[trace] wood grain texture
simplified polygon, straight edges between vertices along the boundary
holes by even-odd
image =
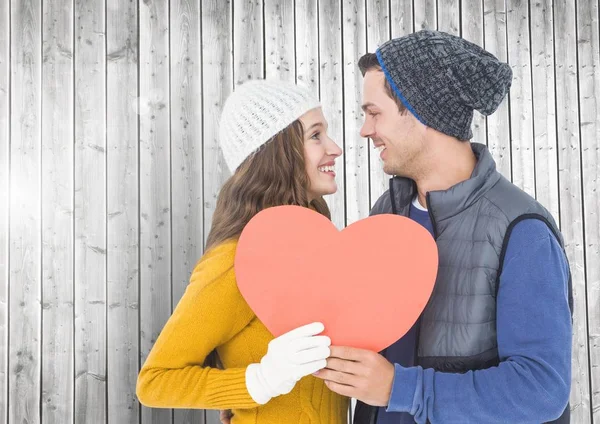
[[[43,1],[42,35],[43,47],[42,74],[42,180],[42,295],[42,422],[59,424],[73,422],[74,414],[74,308],[74,280],[73,275],[74,257],[73,204],[74,158],[73,107],[74,103],[73,24],[73,8],[71,0]]]
[[[296,79],[296,83],[310,90],[315,96],[319,97],[319,36],[317,0],[295,0],[295,25]]]
[[[295,83],[296,79],[295,22],[294,18],[295,10],[294,0],[264,0],[264,14],[265,20],[264,24],[265,62],[265,77]]]
[[[140,311],[139,302],[140,265],[139,260],[139,185],[138,112],[138,1],[124,2],[117,0],[107,0],[106,33],[107,40],[106,87],[107,111],[107,266],[107,372],[108,408],[107,415],[109,423],[137,424],[140,419],[140,405],[135,392],[140,357],[139,328]]]
[[[367,51],[370,53],[375,53],[377,48],[382,44],[390,39],[390,25],[392,25],[392,32],[396,32],[399,36],[411,32],[412,22],[412,16],[411,9],[397,1],[393,1],[391,4],[386,0],[367,0]],[[380,196],[388,189],[390,176],[383,173],[383,163],[380,158],[378,152],[374,149],[372,139],[364,140],[369,153],[370,197],[370,207],[372,207]],[[364,113],[362,117],[364,122]]]
[[[512,96],[510,93],[500,105],[495,113],[487,117],[487,133],[488,147],[496,162],[497,169],[507,178],[511,178],[510,122],[509,113],[509,106]],[[484,0],[484,42],[486,50],[495,55],[500,61],[507,62],[507,30],[505,5],[503,0]]]
[[[233,64],[235,83],[236,86],[250,79],[264,78],[265,74],[265,70],[263,40],[264,35],[263,26],[263,5],[262,0],[234,0],[233,9],[235,11],[233,15]]]
[[[10,229],[9,252],[9,301],[8,394],[8,423],[41,423],[41,377],[42,359],[40,355],[42,341],[41,326],[41,256],[42,252],[41,237],[41,67],[42,60],[41,37],[41,6],[40,2],[12,0],[10,8],[11,16],[10,80],[11,84],[10,125],[11,130],[10,149],[10,198],[9,223]]]
[[[424,30],[422,29],[437,30],[438,28],[438,21],[437,10],[438,2],[443,0],[422,0],[422,1],[413,1],[414,23],[414,31]]]
[[[413,32],[414,25],[413,6],[413,2],[401,0],[389,0],[390,4],[390,25],[391,31],[390,38],[396,38]]]
[[[581,164],[581,142],[579,132],[578,90],[577,73],[577,50],[575,9],[574,0],[559,0],[554,2],[554,33],[562,35],[555,40],[556,109],[557,113],[557,128],[560,198],[560,218],[561,230],[565,240],[565,248],[569,260],[572,277],[574,303],[571,402],[571,423],[591,423],[590,386],[590,377],[588,347],[586,290],[583,229],[583,216]]]
[[[320,97],[323,108],[323,112],[329,124],[328,135],[344,150],[344,113],[343,90],[342,39],[341,0],[332,0],[327,2],[319,1],[319,27],[320,89]],[[344,228],[346,219],[344,192],[345,188],[344,179],[345,171],[344,160],[337,159],[335,167],[336,179],[338,190],[335,194],[325,197],[331,211],[332,222],[339,229]]]
[[[461,36],[465,39],[485,49],[484,36],[483,2],[480,0],[461,0]],[[477,111],[474,111],[473,122],[472,126],[473,136],[472,141],[487,145],[487,124],[486,117],[481,114]]]
[[[344,140],[335,140],[340,144],[344,142],[345,147],[343,157],[337,160],[345,161],[346,175],[345,181],[346,187],[346,226],[368,216],[370,208],[369,195],[369,141],[360,136],[360,132],[364,119],[361,107],[362,101],[362,85],[363,77],[357,65],[360,58],[366,51],[365,10],[365,0],[344,0],[342,4],[343,25],[344,79]]]
[[[202,0],[202,55],[203,81],[202,88],[204,101],[203,106],[203,146],[204,226],[204,241],[208,236],[218,194],[221,187],[230,174],[221,152],[218,141],[218,125],[222,109],[227,98],[233,89],[233,38],[232,5],[231,1],[211,0]]]
[[[74,58],[75,76],[75,161],[74,184],[75,248],[75,422],[105,422],[107,418],[106,344],[107,334],[106,309],[106,145],[105,57],[105,1],[91,2],[76,0],[74,4],[75,10],[75,54]]]
[[[171,190],[172,196],[172,239],[173,253],[172,264],[173,282],[172,309],[174,309],[184,293],[187,286],[193,269],[203,252],[203,218],[202,131],[202,79],[201,56],[201,21],[197,18],[200,14],[200,0],[171,0],[170,5],[171,34],[170,41],[171,81],[171,150],[172,172]],[[174,424],[204,424],[204,411],[197,410],[174,409]]]
[[[461,35],[461,23],[460,0],[437,0],[437,24],[438,30],[454,35],[459,36]]]
[[[588,342],[590,363],[592,423],[600,423],[600,268],[597,263],[600,256],[600,145],[600,51],[599,26],[599,5],[597,0],[577,3],[577,31],[580,120],[579,124],[581,141],[583,196],[583,210],[585,250],[585,262],[588,310]]]
[[[507,9],[508,61],[513,73],[512,85],[510,91],[510,117],[511,139],[512,169],[512,179],[513,183],[535,198],[535,169],[533,139],[533,124],[531,70],[529,22],[529,2],[525,0],[512,0],[507,3]]]
[[[172,311],[172,232],[171,185],[170,88],[169,9],[167,0],[140,2],[139,16],[140,26],[140,62],[139,66],[140,106],[140,258],[140,272],[141,280],[140,291],[141,337],[140,344],[142,365]],[[147,408],[142,406],[142,423],[168,424],[172,422],[172,411],[167,409]]]
[[[8,379],[9,329],[8,321],[9,317],[9,255],[9,220],[10,198],[9,194],[10,158],[10,31],[10,2],[0,2],[0,9],[0,196],[6,200],[0,207],[0,419],[8,420],[8,406],[9,402]]]
[[[532,72],[533,112],[533,124],[534,128],[533,143],[535,150],[535,190],[537,200],[547,208],[558,222],[559,218],[559,199],[556,126],[555,83],[554,72],[554,40],[552,2],[548,0],[542,0],[531,4],[531,50]]]

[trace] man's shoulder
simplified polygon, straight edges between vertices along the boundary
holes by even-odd
[[[526,218],[537,218],[544,222],[552,228],[559,230],[554,218],[544,205],[543,205],[528,193],[502,176],[492,189],[487,192],[485,196],[491,208],[496,211],[492,215],[502,216],[507,220],[507,224],[515,225],[522,220]],[[485,213],[489,213],[488,209]]]
[[[392,213],[392,206],[390,197],[389,190],[386,190],[378,199],[375,203],[373,207],[370,212],[370,216],[388,213]]]
[[[494,203],[508,215],[516,214],[517,216],[529,212],[536,209],[545,212],[545,209],[535,198],[502,175],[501,174],[498,182],[494,185],[492,189],[487,192],[485,196],[488,200]]]

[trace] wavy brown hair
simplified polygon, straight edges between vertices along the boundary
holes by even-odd
[[[304,151],[304,127],[300,120],[296,120],[265,143],[259,150],[244,161],[222,187],[218,197],[211,228],[207,241],[206,251],[226,241],[238,238],[246,224],[260,211],[273,206],[290,205],[310,207],[330,219],[330,211],[322,196],[309,203],[307,193],[310,182],[305,166]]]
[[[300,120],[296,120],[262,146],[259,150],[244,161],[222,187],[219,194],[210,232],[207,240],[206,251],[228,240],[237,239],[248,222],[260,211],[269,207],[284,205],[293,205],[310,207],[330,219],[330,211],[324,199],[320,197],[309,203],[307,193],[310,181],[306,172],[304,156],[304,128]],[[224,369],[216,351],[214,349],[205,360],[204,365],[210,367]]]

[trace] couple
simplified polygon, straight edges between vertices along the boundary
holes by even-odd
[[[353,422],[360,424],[425,423],[516,423],[569,422],[568,404],[571,375],[572,298],[569,268],[558,227],[546,209],[499,174],[485,145],[470,143],[473,109],[487,116],[495,111],[510,88],[512,73],[509,67],[479,47],[457,37],[434,31],[422,31],[386,42],[373,54],[367,54],[357,63],[364,77],[363,96],[364,123],[360,135],[371,138],[391,179],[390,188],[376,203],[371,214],[392,213],[408,216],[428,229],[437,242],[440,266],[432,298],[414,327],[401,339],[381,353],[347,347],[332,346],[320,323],[311,323],[274,338],[246,304],[237,287],[233,267],[236,242],[246,223],[262,209],[279,205],[301,205],[330,217],[323,196],[337,191],[333,164],[343,151],[327,134],[327,122],[316,99],[299,87],[278,82],[250,81],[238,87],[225,104],[220,125],[220,141],[227,164],[233,173],[220,192],[205,253],[195,267],[188,288],[156,342],[140,372],[136,389],[140,402],[151,407],[232,410],[231,424],[303,423],[346,424],[349,397],[358,399]],[[206,363],[215,350],[223,366]]]

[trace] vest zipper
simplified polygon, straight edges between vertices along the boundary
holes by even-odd
[[[421,320],[422,312],[417,321],[417,325],[416,332],[415,342],[414,361],[415,365],[419,365],[418,346],[419,348],[420,338]],[[429,191],[426,195],[426,204],[428,212],[432,225],[434,236],[434,240],[437,240],[437,230],[434,216],[433,215],[430,204],[430,196]]]
[[[430,204],[430,195],[429,191],[426,195],[426,204],[429,216],[432,223],[433,230],[434,236],[434,240],[437,240],[438,235],[437,232],[436,224],[435,219],[432,212]]]
[[[395,196],[393,184],[393,176],[389,181],[389,188],[392,210],[392,214],[396,215],[398,214],[395,202]]]

